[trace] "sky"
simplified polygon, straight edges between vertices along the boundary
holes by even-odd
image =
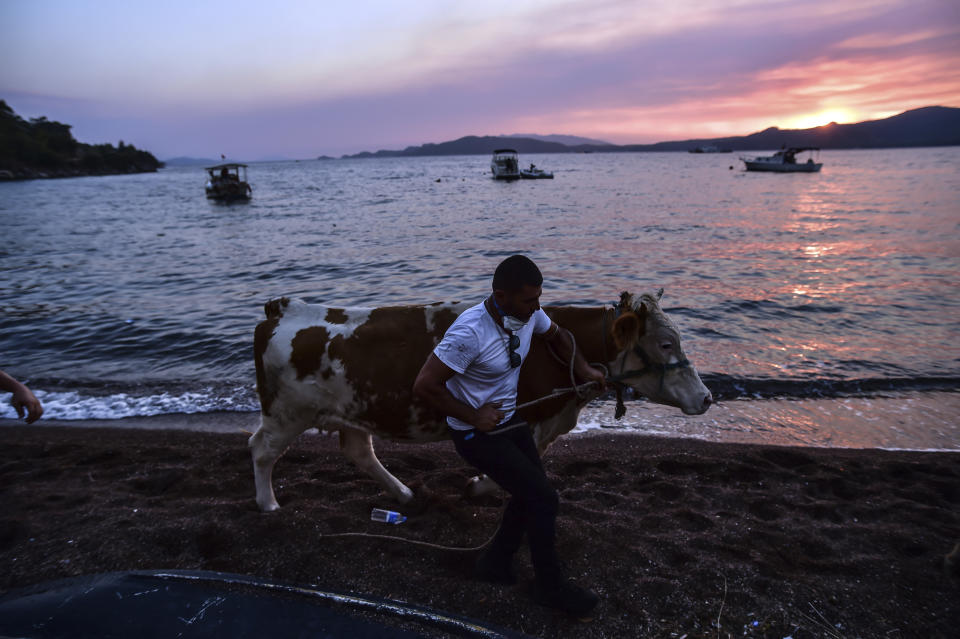
[[[960,2],[956,0],[491,0],[464,3],[446,0],[254,1],[0,0],[0,96],[23,118],[44,116],[73,126],[74,137],[85,143],[131,143],[163,159],[179,156],[252,160],[317,157],[441,142],[465,136],[522,133],[579,135],[624,144],[748,134],[772,126],[799,128],[883,118],[926,105],[960,106]]]

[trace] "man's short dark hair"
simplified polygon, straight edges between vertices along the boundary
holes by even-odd
[[[514,255],[502,261],[496,269],[493,279],[492,289],[497,290],[503,290],[511,293],[520,290],[524,285],[538,287],[542,285],[543,279],[541,272],[532,260],[522,255]]]

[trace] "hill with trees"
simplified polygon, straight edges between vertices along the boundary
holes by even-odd
[[[76,141],[71,132],[71,126],[42,117],[25,120],[16,114],[4,100],[0,100],[0,179],[28,179],[154,172],[164,165],[150,153],[120,142],[115,148],[112,144],[87,144]]]

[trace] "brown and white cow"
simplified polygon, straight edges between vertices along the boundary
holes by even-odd
[[[272,471],[276,461],[293,441],[306,429],[339,430],[341,450],[361,469],[380,482],[388,492],[404,504],[413,498],[412,491],[384,468],[373,453],[372,435],[400,442],[429,442],[448,438],[444,417],[413,396],[412,385],[423,363],[459,313],[470,305],[461,303],[377,308],[330,308],[281,297],[265,304],[266,319],[256,327],[254,344],[258,393],[261,401],[261,426],[249,440],[254,465],[257,504],[266,512],[279,508],[272,487]],[[703,414],[713,398],[683,354],[678,331],[660,307],[658,294],[624,295],[616,307],[544,307],[553,320],[573,334],[578,349],[588,362],[601,362],[624,383],[654,402],[678,407],[686,414]],[[580,408],[600,394],[595,388],[578,397],[572,393],[523,409],[520,414],[531,424],[541,455],[558,436],[575,428]],[[571,385],[568,367],[553,357],[542,339],[535,338],[520,375],[518,405]],[[494,487],[491,481],[474,478],[474,493]]]

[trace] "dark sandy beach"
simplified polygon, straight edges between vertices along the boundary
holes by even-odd
[[[458,547],[478,547],[493,531],[503,501],[499,497],[465,500],[460,493],[471,472],[448,443],[416,446],[377,445],[383,464],[420,494],[414,508],[401,508],[339,454],[336,437],[304,434],[278,463],[274,482],[282,510],[266,515],[256,509],[246,435],[182,431],[57,427],[42,422],[30,427],[1,427],[0,490],[4,507],[0,519],[0,586],[4,591],[62,577],[135,569],[185,569],[221,571],[400,600],[480,620],[539,637],[925,637],[955,637],[960,624],[960,578],[944,569],[944,557],[960,539],[960,454],[765,447],[605,433],[567,437],[552,448],[544,463],[561,496],[558,546],[572,576],[595,589],[604,599],[595,620],[584,624],[534,604],[528,592],[532,572],[525,552],[518,562],[519,586],[501,587],[474,581],[469,573],[473,555],[369,538],[323,538],[324,534],[352,531],[393,535]],[[371,507],[402,509],[410,519],[398,527],[368,521]]]

